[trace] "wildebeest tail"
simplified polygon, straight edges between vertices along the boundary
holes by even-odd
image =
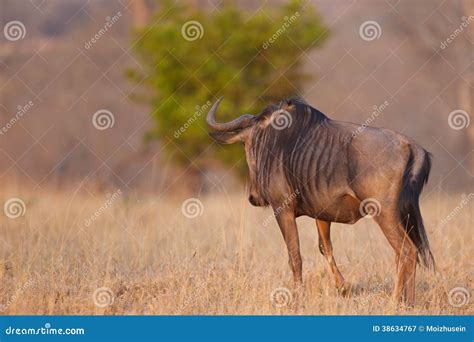
[[[428,180],[431,167],[431,154],[419,146],[414,143],[410,145],[410,155],[404,173],[401,194],[399,200],[399,207],[402,223],[408,235],[417,248],[418,255],[417,260],[424,266],[430,269],[435,269],[435,264],[434,259],[430,249],[428,238],[424,226],[419,205],[419,199],[421,191]]]

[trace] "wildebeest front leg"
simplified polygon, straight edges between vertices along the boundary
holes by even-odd
[[[332,273],[335,279],[336,287],[341,293],[345,294],[346,290],[345,286],[345,281],[336,264],[333,254],[332,244],[330,238],[330,228],[331,222],[316,219],[316,225],[318,230],[319,240],[319,247],[321,252],[325,257]]]
[[[299,239],[295,216],[293,212],[289,210],[284,210],[279,212],[275,209],[275,215],[281,231],[288,250],[289,258],[289,262],[293,275],[295,283],[298,285],[302,284],[302,261],[300,253],[300,248]]]

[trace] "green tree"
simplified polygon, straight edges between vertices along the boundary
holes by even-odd
[[[292,1],[282,5],[263,8],[254,13],[237,8],[232,2],[225,2],[219,8],[212,11],[184,5],[177,5],[165,0],[150,25],[137,31],[134,49],[142,64],[142,68],[129,71],[129,77],[148,88],[146,95],[136,98],[149,102],[155,126],[146,136],[147,139],[164,139],[169,151],[178,152],[178,161],[188,165],[192,159],[195,166],[202,167],[210,158],[217,159],[228,165],[235,165],[237,170],[245,170],[242,149],[237,146],[222,147],[212,146],[204,124],[209,102],[224,94],[225,98],[219,109],[219,119],[229,120],[243,113],[257,113],[270,101],[276,101],[298,94],[305,80],[310,78],[302,69],[305,53],[319,46],[328,36],[319,16],[311,5],[304,6],[298,1]]]

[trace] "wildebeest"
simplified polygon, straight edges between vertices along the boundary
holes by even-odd
[[[302,264],[296,218],[303,215],[315,218],[319,237],[319,249],[327,260],[338,290],[345,291],[346,285],[334,259],[330,237],[330,222],[353,224],[365,215],[372,216],[378,224],[395,252],[398,277],[392,297],[413,305],[415,297],[415,276],[417,261],[429,268],[434,268],[434,262],[419,207],[419,195],[428,179],[431,167],[431,155],[413,140],[394,131],[332,120],[300,99],[291,99],[267,106],[258,116],[247,114],[226,123],[216,123],[215,114],[222,97],[209,110],[206,120],[212,130],[210,134],[217,142],[225,144],[243,142],[250,176],[249,200],[252,205],[272,207],[289,253],[289,262],[296,283],[302,283]]]

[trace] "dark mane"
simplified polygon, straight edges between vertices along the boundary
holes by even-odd
[[[278,104],[270,104],[262,111],[257,120],[266,120],[276,111],[285,109],[291,116],[291,124],[283,129],[276,129],[266,126],[262,128],[256,128],[253,135],[252,153],[255,157],[256,163],[257,190],[261,199],[268,205],[269,193],[271,176],[277,164],[283,165],[282,171],[293,190],[302,189],[301,200],[310,196],[306,193],[310,175],[301,173],[302,169],[299,161],[307,157],[308,153],[317,156],[323,153],[322,147],[327,145],[330,136],[328,132],[331,120],[322,113],[309,105],[301,98],[284,99]]]

